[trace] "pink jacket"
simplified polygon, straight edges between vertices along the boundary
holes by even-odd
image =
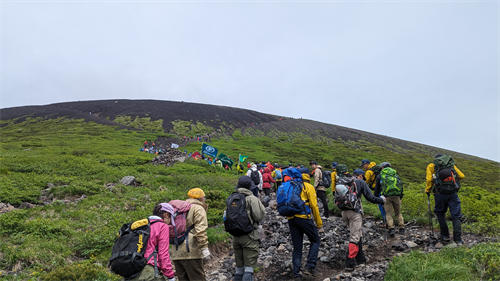
[[[158,247],[157,262],[158,269],[168,278],[174,278],[174,273],[169,253],[169,226],[161,220],[157,219],[154,219],[150,222],[157,221],[161,221],[151,225],[150,237],[147,244],[145,254],[145,258],[148,258],[153,252],[156,247]],[[154,256],[146,264],[154,266]]]

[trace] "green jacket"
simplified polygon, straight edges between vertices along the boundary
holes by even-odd
[[[253,223],[254,229],[248,236],[253,240],[259,240],[259,234],[258,232],[259,224],[264,218],[266,214],[265,208],[259,199],[253,195],[252,191],[246,188],[237,188],[237,192],[246,195],[245,199],[246,207],[247,214],[251,222]]]

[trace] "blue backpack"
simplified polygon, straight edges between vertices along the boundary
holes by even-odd
[[[282,179],[282,175],[280,170],[278,169],[275,170],[276,178],[277,180],[281,180]]]
[[[280,185],[278,189],[277,194],[278,211],[280,215],[289,217],[298,214],[310,214],[311,212],[305,201],[300,197],[302,190],[303,185],[300,172],[294,168],[292,169],[288,169],[283,172],[284,177],[286,175],[290,176],[293,179]]]

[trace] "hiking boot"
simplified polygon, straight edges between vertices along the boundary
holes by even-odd
[[[463,241],[456,241],[455,244],[456,242],[457,246],[463,246]]]
[[[357,264],[357,263],[355,259],[347,258],[346,261],[345,270],[349,271],[353,271],[355,268]]]
[[[293,279],[295,280],[299,280],[303,279],[302,275],[298,274],[299,275],[294,275]]]
[[[303,272],[307,275],[314,277],[320,277],[321,275],[321,273],[315,268],[306,268],[305,272]]]
[[[242,281],[243,274],[236,274],[232,280],[233,281]]]
[[[394,236],[395,234],[395,229],[393,228],[389,230],[389,236]]]
[[[404,228],[400,228],[399,230],[399,234],[404,235],[405,233],[405,229]]]
[[[450,236],[441,235],[443,236],[441,237],[444,242],[449,242],[451,240],[450,237]]]

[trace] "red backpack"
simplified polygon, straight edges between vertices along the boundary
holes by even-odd
[[[192,204],[186,201],[178,200],[172,200],[168,203],[174,208],[174,214],[172,219],[175,223],[175,226],[169,224],[169,230],[170,244],[174,244],[176,246],[176,250],[178,250],[178,245],[183,243],[186,239],[186,248],[189,253],[188,237],[189,231],[193,229],[194,225],[186,229],[186,218]]]

